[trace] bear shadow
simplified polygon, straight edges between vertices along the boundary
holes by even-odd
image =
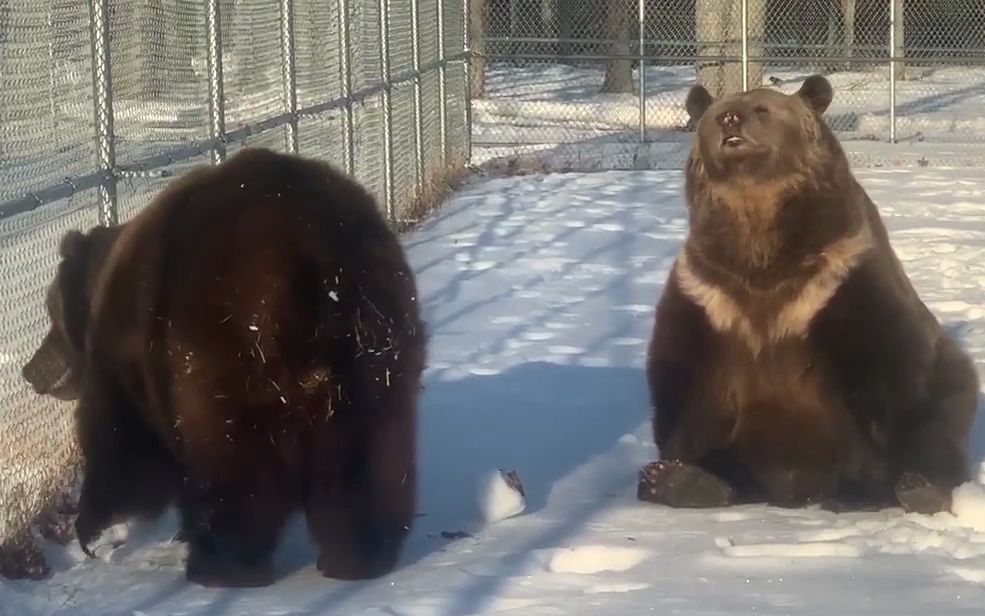
[[[647,418],[647,389],[642,369],[635,367],[591,367],[528,361],[497,374],[430,383],[424,391],[419,438],[421,473],[419,510],[429,518],[446,523],[474,521],[479,512],[475,498],[481,479],[497,469],[517,471],[526,492],[526,513],[533,513],[545,507],[553,484],[593,458],[611,449],[619,438],[637,429]]]
[[[985,464],[985,397],[980,392],[977,399],[977,410],[974,422],[971,429],[969,455],[971,466],[973,481],[981,481],[978,477],[983,464]]]
[[[975,419],[969,437],[969,460],[972,472],[972,481],[979,481],[978,475],[985,461],[985,396],[979,390]],[[942,327],[947,335],[956,341],[963,349],[967,350],[968,346],[967,336],[973,324],[964,320],[942,321]],[[977,368],[977,359],[972,353],[971,357]]]
[[[610,450],[621,437],[636,430],[647,418],[646,384],[641,368],[591,367],[529,361],[494,375],[470,376],[462,379],[427,382],[421,398],[418,432],[418,514],[399,567],[403,569],[448,544],[440,533],[479,532],[485,523],[477,498],[483,480],[498,469],[516,471],[525,490],[525,516],[545,508],[553,485],[596,456]],[[278,551],[278,569],[284,573],[311,565],[316,553],[302,520],[293,520]]]

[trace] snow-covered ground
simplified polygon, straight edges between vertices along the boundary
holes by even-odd
[[[981,614],[985,600],[985,492],[977,482],[960,490],[957,515],[907,516],[900,511],[845,515],[754,506],[723,510],[677,511],[635,501],[637,468],[656,455],[649,431],[642,365],[655,301],[686,228],[679,171],[630,171],[503,178],[476,183],[459,193],[423,227],[405,237],[433,335],[420,430],[422,481],[418,519],[399,570],[382,579],[358,584],[329,581],[316,574],[302,524],[293,525],[277,558],[285,577],[271,588],[238,591],[204,589],[184,583],[180,549],[166,543],[175,529],[170,516],[155,526],[130,528],[130,542],[112,551],[110,535],[95,562],[84,559],[76,546],[50,549],[55,576],[46,582],[0,582],[0,613],[7,615],[261,615],[346,614],[371,616],[574,615],[638,616],[642,613],[700,615]],[[857,174],[880,205],[901,258],[928,305],[985,366],[985,170],[866,170]],[[490,479],[498,468],[519,473],[527,499],[491,504],[478,493],[481,486],[504,486]],[[977,461],[985,452],[985,422],[978,423],[974,450]]]

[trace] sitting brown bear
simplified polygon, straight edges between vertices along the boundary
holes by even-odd
[[[326,576],[347,579],[377,577],[393,569],[413,520],[416,494],[415,453],[416,408],[426,356],[426,333],[419,312],[415,279],[398,239],[383,220],[372,197],[356,182],[323,163],[261,149],[245,149],[218,167],[203,166],[178,179],[131,221],[117,227],[67,233],[60,246],[62,261],[46,298],[52,328],[22,373],[39,393],[80,401],[75,412],[85,471],[75,529],[83,550],[106,526],[131,516],[158,516],[168,504],[177,504],[189,550],[186,578],[202,585],[255,586],[274,582],[271,557],[286,517],[301,506],[319,549],[318,568]]]
[[[949,508],[951,489],[969,479],[968,438],[976,410],[979,379],[970,361],[917,296],[892,248],[878,211],[851,173],[845,154],[821,116],[832,100],[832,89],[825,77],[811,76],[793,96],[760,88],[714,101],[702,86],[693,87],[685,104],[697,127],[687,167],[685,192],[690,228],[657,307],[647,363],[654,435],[661,459],[642,470],[638,498],[678,506],[718,506],[751,501],[794,507],[816,502],[837,509],[869,509],[900,504],[907,510],[931,512]]]

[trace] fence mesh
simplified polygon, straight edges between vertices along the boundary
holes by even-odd
[[[471,44],[477,55],[473,73],[472,103],[474,163],[530,154],[560,166],[616,168],[631,167],[681,167],[688,149],[687,116],[682,105],[689,87],[699,81],[717,94],[741,89],[744,66],[750,88],[765,84],[791,93],[812,72],[827,75],[836,89],[829,119],[856,165],[928,164],[980,165],[983,161],[979,144],[985,137],[979,111],[985,101],[985,4],[977,0],[739,0],[473,0]],[[747,61],[743,62],[742,9],[745,5]]]
[[[32,394],[19,371],[49,327],[42,296],[57,263],[57,244],[64,231],[130,220],[163,186],[193,166],[218,161],[246,146],[263,146],[325,159],[355,174],[387,209],[394,224],[410,219],[435,186],[461,170],[467,158],[464,3],[419,0],[0,0],[0,566],[33,548],[31,526],[53,507],[78,470],[71,405]],[[96,107],[107,112],[97,122]]]

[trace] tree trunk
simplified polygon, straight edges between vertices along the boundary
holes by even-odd
[[[856,0],[842,0],[843,8],[844,23],[843,56],[848,59],[845,64],[845,70],[852,70],[852,65],[851,59],[853,54],[855,35],[856,9]]]
[[[741,60],[712,60],[710,56],[741,58],[742,41],[741,22],[741,3],[737,0],[696,0],[696,19],[695,30],[701,56],[710,57],[699,61],[697,67],[698,82],[705,86],[714,97],[736,92],[743,90]],[[756,88],[763,84],[763,63],[753,60],[762,56],[766,9],[766,0],[747,0],[748,41],[747,46],[749,56],[748,69],[748,88]]]
[[[630,41],[630,27],[631,21],[629,11],[628,0],[608,0],[606,4],[606,37],[613,41],[611,48],[612,55],[628,56],[631,52]],[[635,93],[632,69],[632,60],[627,57],[618,59],[611,59],[607,62],[605,76],[601,91],[605,93]]]
[[[569,40],[574,38],[573,22],[573,7],[570,2],[566,2],[555,0],[554,8],[557,16],[558,23],[557,27],[559,38]],[[570,56],[574,55],[574,48],[570,42],[565,41],[560,43],[558,47],[558,53],[562,58],[560,63],[571,63]]]
[[[891,0],[895,7],[895,20],[892,26],[895,38],[892,52],[894,58],[900,58],[900,61],[892,61],[892,70],[894,71],[896,80],[902,81],[906,79],[905,63],[902,59],[904,56],[904,4],[903,0]]]
[[[469,30],[470,48],[472,52],[470,74],[470,93],[472,98],[481,98],[485,97],[486,73],[486,48],[485,41],[487,9],[487,0],[469,0]]]

